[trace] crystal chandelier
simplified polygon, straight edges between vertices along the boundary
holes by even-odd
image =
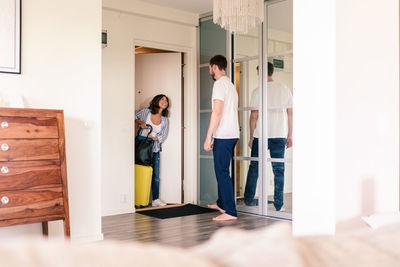
[[[214,0],[213,5],[213,22],[220,25],[220,26],[228,31],[234,33],[247,33],[250,28],[254,28],[260,23],[264,21],[264,0]]]

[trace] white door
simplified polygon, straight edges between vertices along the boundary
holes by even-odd
[[[135,107],[136,111],[144,107],[148,107],[150,102],[155,95],[162,94],[168,96],[170,105],[169,108],[169,126],[168,135],[162,146],[162,150],[160,158],[160,198],[167,203],[181,203],[181,100],[181,53],[158,53],[154,54],[135,54]]]

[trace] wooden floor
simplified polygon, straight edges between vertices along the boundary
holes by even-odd
[[[209,239],[214,232],[223,227],[233,227],[248,230],[256,229],[270,225],[278,221],[269,218],[247,215],[239,213],[238,221],[220,222],[215,222],[211,220],[219,213],[209,213],[166,219],[159,219],[144,215],[133,213],[135,214],[127,214],[103,217],[102,220],[102,228],[105,240],[135,241],[140,242],[150,242],[167,245],[182,247],[188,247],[197,245]]]

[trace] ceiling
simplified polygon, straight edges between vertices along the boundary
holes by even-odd
[[[213,7],[213,0],[141,0],[141,1],[158,5],[177,9],[193,13],[200,14],[211,12]]]
[[[284,1],[273,4],[269,6],[268,11],[268,26],[273,29],[291,33],[293,32],[293,1],[291,0],[287,0],[289,1]]]
[[[293,32],[293,17],[292,13],[293,7],[293,0],[287,0],[270,5],[268,13],[269,19],[269,27],[278,30],[288,32]],[[213,0],[141,0],[141,1],[158,5],[171,8],[177,9],[189,12],[199,14],[203,14],[208,12],[212,12],[213,4]]]

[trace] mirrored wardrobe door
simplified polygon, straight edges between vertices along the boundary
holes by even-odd
[[[267,210],[263,209],[267,215],[282,218],[290,219],[292,211],[292,151],[293,147],[292,132],[292,124],[293,78],[293,0],[286,0],[282,1],[266,1],[266,16],[264,45],[265,51],[264,60],[265,76],[264,80],[266,91],[266,110],[267,116],[266,125],[263,125],[267,138],[264,143],[268,149],[266,155],[267,161],[264,169],[266,180],[264,185],[268,199]]]

